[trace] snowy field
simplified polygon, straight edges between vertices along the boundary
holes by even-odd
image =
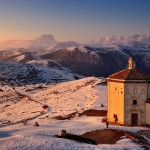
[[[67,82],[54,84],[52,85],[31,85],[19,87],[11,88],[7,86],[1,90],[4,90],[0,92],[0,99],[1,103],[0,112],[0,124],[5,124],[9,122],[11,123],[15,123],[29,118],[36,117],[36,119],[34,119],[42,124],[44,123],[43,119],[44,117],[44,120],[51,120],[51,118],[57,116],[61,115],[62,116],[67,115],[74,112],[78,113],[91,108],[96,109],[106,109],[106,86],[101,86],[95,85],[102,81],[101,80],[93,77],[92,77],[91,78],[87,78],[74,81]],[[47,109],[43,109],[42,105],[47,105],[48,107]],[[105,107],[101,107],[101,104],[105,105]],[[36,116],[41,114],[40,118]],[[42,115],[42,120],[41,118]]]
[[[30,85],[19,87],[12,88],[8,86],[1,87],[0,94],[0,125],[0,150],[82,150],[86,149],[93,150],[120,150],[129,149],[140,150],[143,148],[139,145],[133,143],[130,139],[126,138],[119,140],[116,144],[110,145],[106,144],[92,145],[81,143],[65,139],[62,139],[54,137],[55,134],[60,134],[62,129],[66,129],[68,133],[78,134],[80,135],[90,131],[105,129],[106,127],[105,123],[102,123],[102,117],[86,116],[78,117],[78,113],[82,112],[89,109],[96,109],[100,110],[102,109],[107,110],[107,93],[106,86],[100,84],[102,79],[91,77],[73,81],[61,83],[58,83],[54,85]],[[142,127],[130,127],[110,125],[110,129],[118,129],[131,131],[136,132],[140,130],[144,130],[149,129]],[[70,120],[56,120],[51,118],[59,115],[62,116],[69,114],[77,111],[76,117]],[[29,119],[25,124],[19,121]],[[38,122],[40,126],[38,127],[34,126],[35,122]],[[42,108],[45,104],[48,108]],[[100,107],[103,103],[104,107]]]
[[[126,138],[118,141],[116,144],[112,145],[104,144],[100,145],[92,145],[81,143],[80,143],[66,139],[55,138],[54,135],[60,133],[61,129],[65,129],[69,132],[75,134],[82,134],[88,131],[102,129],[106,128],[105,124],[101,123],[101,117],[78,117],[80,118],[75,118],[71,120],[57,121],[55,121],[46,125],[38,126],[40,127],[35,127],[31,125],[27,125],[25,126],[21,124],[14,125],[6,127],[1,128],[0,135],[0,140],[1,150],[54,150],[105,150],[121,150],[125,149],[138,150],[142,150],[141,146],[134,143],[129,139]],[[112,126],[109,128],[116,129],[126,129],[130,131],[134,131],[141,130],[144,128],[125,127],[119,126]]]

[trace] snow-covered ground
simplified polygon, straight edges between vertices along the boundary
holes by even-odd
[[[65,129],[69,132],[75,134],[82,134],[88,131],[102,129],[106,128],[105,124],[101,123],[101,117],[80,117],[71,120],[59,121],[55,121],[46,125],[41,125],[43,126],[36,127],[32,125],[27,125],[25,126],[21,124],[10,126],[3,128],[1,128],[0,135],[0,145],[1,145],[0,149],[3,150],[34,150],[88,150],[121,150],[126,149],[133,150],[142,150],[141,146],[134,143],[129,139],[126,138],[118,141],[116,144],[112,145],[105,144],[97,145],[91,145],[77,142],[65,139],[62,139],[54,137],[55,134],[60,134],[61,130],[61,129]],[[115,126],[111,126],[110,128],[116,129],[120,128],[121,129],[125,129],[133,131],[139,130],[144,128],[139,128]]]
[[[14,62],[0,62],[0,84],[4,82],[15,86],[20,85],[24,85],[31,84],[29,85],[40,83],[48,83],[46,82],[53,83],[57,81],[67,81],[74,80],[74,75],[75,75],[65,68],[51,68],[44,66],[39,65],[25,64]]]
[[[8,86],[1,87],[0,94],[1,105],[0,110],[0,118],[1,122],[0,131],[0,150],[63,150],[82,150],[86,149],[93,150],[118,150],[129,149],[142,150],[141,146],[134,143],[129,139],[126,138],[118,141],[116,144],[112,145],[104,144],[100,145],[92,145],[80,143],[66,139],[62,139],[54,137],[55,134],[59,134],[63,128],[69,132],[75,134],[82,134],[90,131],[103,129],[106,128],[105,124],[101,121],[103,117],[95,117],[93,116],[89,117],[85,116],[81,117],[76,116],[76,117],[70,120],[56,120],[51,118],[59,115],[63,116],[69,114],[73,112],[81,112],[88,109],[107,109],[107,93],[106,86],[99,84],[103,79],[94,78],[93,76],[89,78],[84,78],[79,80],[49,85],[40,84],[36,85],[27,85],[25,86],[12,88]],[[111,129],[120,129],[135,132],[139,130],[143,130],[148,128],[138,127],[129,127],[109,125]],[[31,118],[27,122],[27,126],[23,123],[18,122],[27,118]],[[40,126],[38,127],[34,126],[35,122],[38,122]],[[47,105],[46,110],[41,106]],[[2,125],[3,122],[7,123],[7,125]],[[105,107],[100,107],[102,103]],[[7,96],[9,100],[8,104]]]
[[[25,55],[21,55],[15,58],[17,62],[19,62],[25,58]]]
[[[96,86],[100,81],[101,83],[101,79],[90,77],[91,78],[86,78],[74,81],[59,83],[51,85],[29,85],[20,87],[16,87],[9,92],[9,88],[7,87],[4,91],[4,86],[2,92],[0,92],[1,105],[0,114],[0,120],[1,120],[0,124],[6,123],[9,122],[13,123],[26,119],[34,117],[48,110],[46,110],[41,107],[45,104],[49,106],[50,111],[48,111],[45,115],[47,119],[57,116],[61,115],[62,116],[67,115],[74,112],[82,112],[85,110],[93,108],[94,109],[106,109],[106,86]],[[35,120],[42,124],[45,124],[45,120],[44,123],[39,116]],[[105,107],[101,107],[101,104],[105,105]],[[100,98],[101,100],[98,99]]]

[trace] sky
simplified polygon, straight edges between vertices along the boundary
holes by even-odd
[[[43,34],[52,34],[57,41],[70,41],[85,42],[112,35],[118,36],[123,35],[127,36],[135,34],[150,34],[150,0],[0,0],[0,41],[10,40],[15,39],[33,39]]]

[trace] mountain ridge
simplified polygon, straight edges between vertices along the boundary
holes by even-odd
[[[62,42],[55,40],[54,36],[51,34],[43,34],[43,35],[38,37],[33,40],[9,40],[4,42],[0,42],[0,50],[4,50],[16,48],[22,48],[31,49],[38,48],[53,49],[58,49],[71,47],[75,46],[76,47],[83,45],[83,46],[100,47],[112,47],[127,46],[150,47],[150,35],[143,35],[137,34],[129,36],[106,36],[106,37],[95,40],[92,41],[84,44],[81,44],[77,42],[72,41],[68,41]]]
[[[46,44],[50,41],[55,44],[49,47],[49,45],[41,47],[41,46],[37,44],[37,47],[27,48],[19,48],[2,51],[0,51],[0,61],[9,62],[20,62],[18,63],[37,65],[48,67],[50,69],[60,69],[67,68],[71,73],[76,74],[83,76],[107,77],[111,74],[126,68],[128,64],[128,60],[130,56],[133,56],[136,62],[138,68],[146,73],[150,74],[150,46],[143,44],[149,42],[149,36],[143,36],[137,35],[130,37],[130,41],[137,39],[137,41],[131,42],[131,45],[115,45],[97,46],[83,45],[72,41],[66,42],[57,42],[52,35],[44,35],[44,37],[40,37],[36,40]],[[111,39],[113,42],[118,37],[107,38],[107,43]],[[121,38],[122,41],[126,38]],[[139,42],[138,41],[141,41],[144,43]]]
[[[113,46],[122,45],[126,45],[131,46],[136,44],[136,42],[140,44],[142,44],[150,46],[150,35],[146,35],[134,34],[136,35],[126,36],[106,36],[106,37],[95,40],[89,43],[88,44],[88,45],[99,46]]]

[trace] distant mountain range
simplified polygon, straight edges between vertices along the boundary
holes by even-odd
[[[34,40],[13,40],[2,42],[0,42],[0,50],[14,49],[17,48],[33,49],[38,48],[38,49],[42,48],[47,49],[65,48],[75,46],[79,46],[79,44],[75,42],[71,41],[65,42],[60,42],[56,41],[54,37],[52,36],[54,35],[49,34],[45,34],[39,37]]]
[[[99,47],[104,46],[116,46],[120,45],[133,46],[139,45],[144,46],[150,46],[150,35],[144,35],[134,34],[136,35],[128,36],[107,36],[107,37],[95,40],[89,43],[88,43],[91,47],[91,45],[94,46],[99,46],[97,47],[101,46]]]
[[[77,47],[81,45],[87,46],[86,45],[93,47],[110,47],[123,46],[121,45],[127,46],[150,47],[150,35],[140,35],[136,34],[131,36],[107,36],[107,37],[95,40],[92,41],[85,44],[80,44],[76,42],[72,41],[60,42],[55,40],[54,36],[50,34],[45,34],[39,37],[34,40],[13,40],[2,42],[0,42],[0,50],[5,50],[15,48],[36,49],[34,48],[36,48],[52,49],[58,49],[72,47]]]
[[[0,51],[0,61],[3,62],[10,62],[8,63],[14,62],[21,63],[25,65],[30,64],[32,65],[46,67],[46,71],[49,67],[50,70],[55,69],[55,72],[60,72],[58,74],[63,74],[66,69],[70,72],[66,74],[66,79],[69,73],[72,77],[72,79],[79,78],[81,77],[78,75],[86,76],[107,77],[111,74],[118,71],[126,68],[128,64],[128,60],[130,56],[133,56],[137,64],[137,68],[145,72],[150,74],[150,36],[144,35],[135,35],[128,37],[123,36],[119,37],[114,36],[101,39],[102,40],[93,41],[87,44],[80,44],[72,41],[66,42],[60,42],[56,41],[52,35],[44,35],[32,41],[18,41],[28,47],[18,46],[17,43],[12,46],[8,44],[3,45],[10,48]],[[43,73],[45,69],[43,67],[42,71]],[[14,41],[10,41],[11,45]],[[7,65],[8,69],[10,65]],[[2,66],[0,69],[4,69]],[[3,76],[5,77],[5,71]],[[0,42],[0,47],[2,44]],[[57,74],[56,77],[58,78]]]

